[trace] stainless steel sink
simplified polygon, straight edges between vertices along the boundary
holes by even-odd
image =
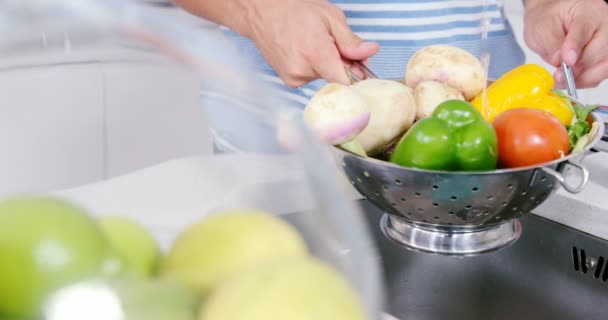
[[[360,203],[366,214],[383,264],[388,312],[400,319],[432,320],[441,319],[485,319],[608,319],[608,241],[603,240],[532,214],[522,217],[523,235],[514,245],[498,251],[473,257],[459,258],[410,251],[399,246],[384,236],[379,226],[383,213],[363,199]]]

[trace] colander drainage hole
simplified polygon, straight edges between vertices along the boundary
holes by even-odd
[[[453,211],[449,211],[448,214],[453,215],[456,213]]]
[[[512,211],[516,211],[519,209],[517,207],[513,207],[512,210]]]
[[[492,196],[488,196],[487,199],[491,201],[495,198]]]
[[[362,179],[359,177],[357,177],[357,181],[360,182],[362,182]]]
[[[522,191],[521,194],[523,196],[525,196],[527,193],[527,191]]]
[[[439,217],[435,216],[434,219],[439,220]]]
[[[547,179],[546,178],[545,176],[541,176],[540,181],[543,182]]]
[[[437,203],[433,203],[434,208],[435,207],[438,207],[440,205]]]
[[[353,180],[351,180],[351,184],[355,185],[355,181]]]
[[[402,197],[400,200],[403,202],[407,201],[406,200],[406,198]]]
[[[427,223],[429,222],[426,220],[422,220],[422,222]]]
[[[466,209],[470,209],[473,207],[470,205],[465,206]]]
[[[421,194],[419,193],[415,193],[416,198],[417,197],[421,197]]]
[[[386,190],[390,189],[388,187],[388,186],[387,187],[386,185],[382,187]]]
[[[451,200],[457,200],[457,197],[455,196],[451,196]]]
[[[507,206],[508,203],[506,202],[502,202],[503,207],[504,206]]]
[[[422,208],[417,208],[417,211],[422,212],[425,210]]]
[[[398,205],[395,203],[391,203],[391,206],[395,207]]]
[[[477,187],[473,187],[472,190],[474,192],[476,192],[480,189]]]
[[[379,196],[381,195],[377,192],[375,192],[374,194],[375,196]]]
[[[401,181],[399,180],[395,180],[395,182],[397,185],[401,185]]]
[[[530,199],[530,200],[534,200],[536,197],[535,196],[531,196]]]
[[[365,177],[370,177],[370,176],[369,172],[365,171],[363,173]]]
[[[435,185],[433,185],[432,188],[434,190],[438,190],[439,188],[439,186]]]
[[[507,187],[508,189],[512,189],[513,187],[513,185],[512,184],[508,184]]]

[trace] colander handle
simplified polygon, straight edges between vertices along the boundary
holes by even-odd
[[[540,167],[544,172],[552,176],[559,181],[559,182],[568,192],[573,193],[578,193],[582,191],[587,183],[589,179],[589,170],[582,165],[568,161],[563,164],[568,165],[576,168],[582,175],[582,180],[577,186],[573,186],[567,182],[562,174],[550,168],[546,167]]]

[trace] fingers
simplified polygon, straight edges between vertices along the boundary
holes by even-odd
[[[327,81],[345,84],[350,84],[350,80],[345,71],[343,60],[337,48],[333,42],[331,36],[328,35],[326,39],[320,43],[323,43],[315,49],[308,53],[308,58],[312,68],[318,76]]]
[[[608,59],[601,62],[597,63],[591,67],[585,68],[579,68],[577,72],[573,71],[574,78],[577,88],[581,89],[588,88],[592,88],[596,87],[602,83],[606,79],[608,79]],[[555,71],[554,75],[555,83],[555,87],[561,89],[565,89],[565,80],[562,69],[561,67]]]
[[[598,15],[598,10],[603,10],[608,12],[608,6],[602,3],[602,6],[595,10],[583,11],[577,19],[571,19],[572,23],[567,26],[567,35],[561,50],[560,49],[561,56],[566,64],[572,66],[572,71],[578,88],[590,88],[599,85],[604,79],[608,78],[608,70],[605,69],[608,62],[608,32],[608,23]],[[561,68],[556,71],[555,77],[556,85],[560,88],[566,87]]]
[[[563,72],[563,69],[560,67],[558,67],[556,71],[555,71],[553,75],[554,79],[554,86],[558,89],[565,89],[565,80]],[[578,88],[578,83],[577,86]]]
[[[551,10],[547,8],[539,8],[526,12],[524,27],[524,39],[529,48],[543,58],[542,59],[554,66],[559,66],[559,53],[565,37],[565,34],[560,17]]]
[[[275,21],[275,27],[264,26],[255,38],[256,45],[269,63],[288,87],[296,88],[316,79],[321,78],[329,82],[349,84],[350,80],[346,67],[361,79],[366,79],[364,70],[352,65],[351,61],[361,61],[365,62],[379,50],[379,44],[363,42],[349,27],[343,12],[336,6],[324,0],[311,0],[307,1],[296,1],[290,2],[292,12],[298,12],[289,19],[284,19],[281,24]]]
[[[349,60],[367,61],[367,59],[377,53],[379,49],[379,44],[365,42],[352,32],[342,11],[337,7],[333,5],[328,5],[325,9],[325,19],[328,35],[318,35],[314,38],[321,39],[314,48],[306,49],[304,54],[317,76],[327,81],[346,84],[350,84],[350,79],[346,72],[345,67],[349,69],[361,79],[366,79],[365,72],[359,68],[351,64]]]
[[[594,88],[600,85],[604,80],[608,78],[608,62],[604,62],[604,63],[596,66],[596,67],[588,69],[582,74],[576,78],[577,86],[581,88]]]
[[[343,13],[338,7],[332,6],[327,19],[328,27],[330,32],[334,38],[337,47],[341,55],[346,58],[352,60],[366,60],[377,53],[379,50],[379,44],[372,42],[365,42],[360,38],[351,30]]]
[[[561,57],[568,66],[574,66],[578,61],[586,45],[591,41],[599,27],[599,21],[589,20],[573,20],[573,23],[568,27],[567,33],[560,51]]]
[[[343,58],[342,60],[345,68],[349,69],[352,72],[360,79],[364,79],[367,77],[365,71],[360,68],[357,66],[352,64],[351,61],[348,60]]]

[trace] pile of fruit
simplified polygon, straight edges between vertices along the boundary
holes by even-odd
[[[44,315],[48,319],[117,319],[100,315],[113,309],[101,303],[108,297],[99,293],[87,302],[89,295],[82,287],[90,283],[106,284],[119,303],[120,319],[133,320],[203,320],[274,319],[363,320],[365,316],[357,296],[347,282],[329,265],[313,257],[302,237],[294,226],[268,213],[250,209],[220,212],[191,225],[179,234],[168,252],[163,253],[149,231],[132,220],[116,216],[93,216],[71,203],[58,198],[34,196],[17,196],[0,200],[0,320],[38,319]]]
[[[452,171],[490,171],[499,168],[514,168],[535,165],[555,160],[581,150],[587,145],[592,126],[598,124],[590,122],[587,115],[596,107],[573,104],[565,94],[555,89],[552,75],[540,65],[528,64],[513,69],[489,85],[481,62],[467,51],[449,45],[431,45],[416,52],[408,62],[404,81],[377,79],[367,79],[348,86],[334,83],[328,84],[314,95],[304,110],[305,121],[327,142],[360,155],[386,160],[407,167],[431,170]]]

